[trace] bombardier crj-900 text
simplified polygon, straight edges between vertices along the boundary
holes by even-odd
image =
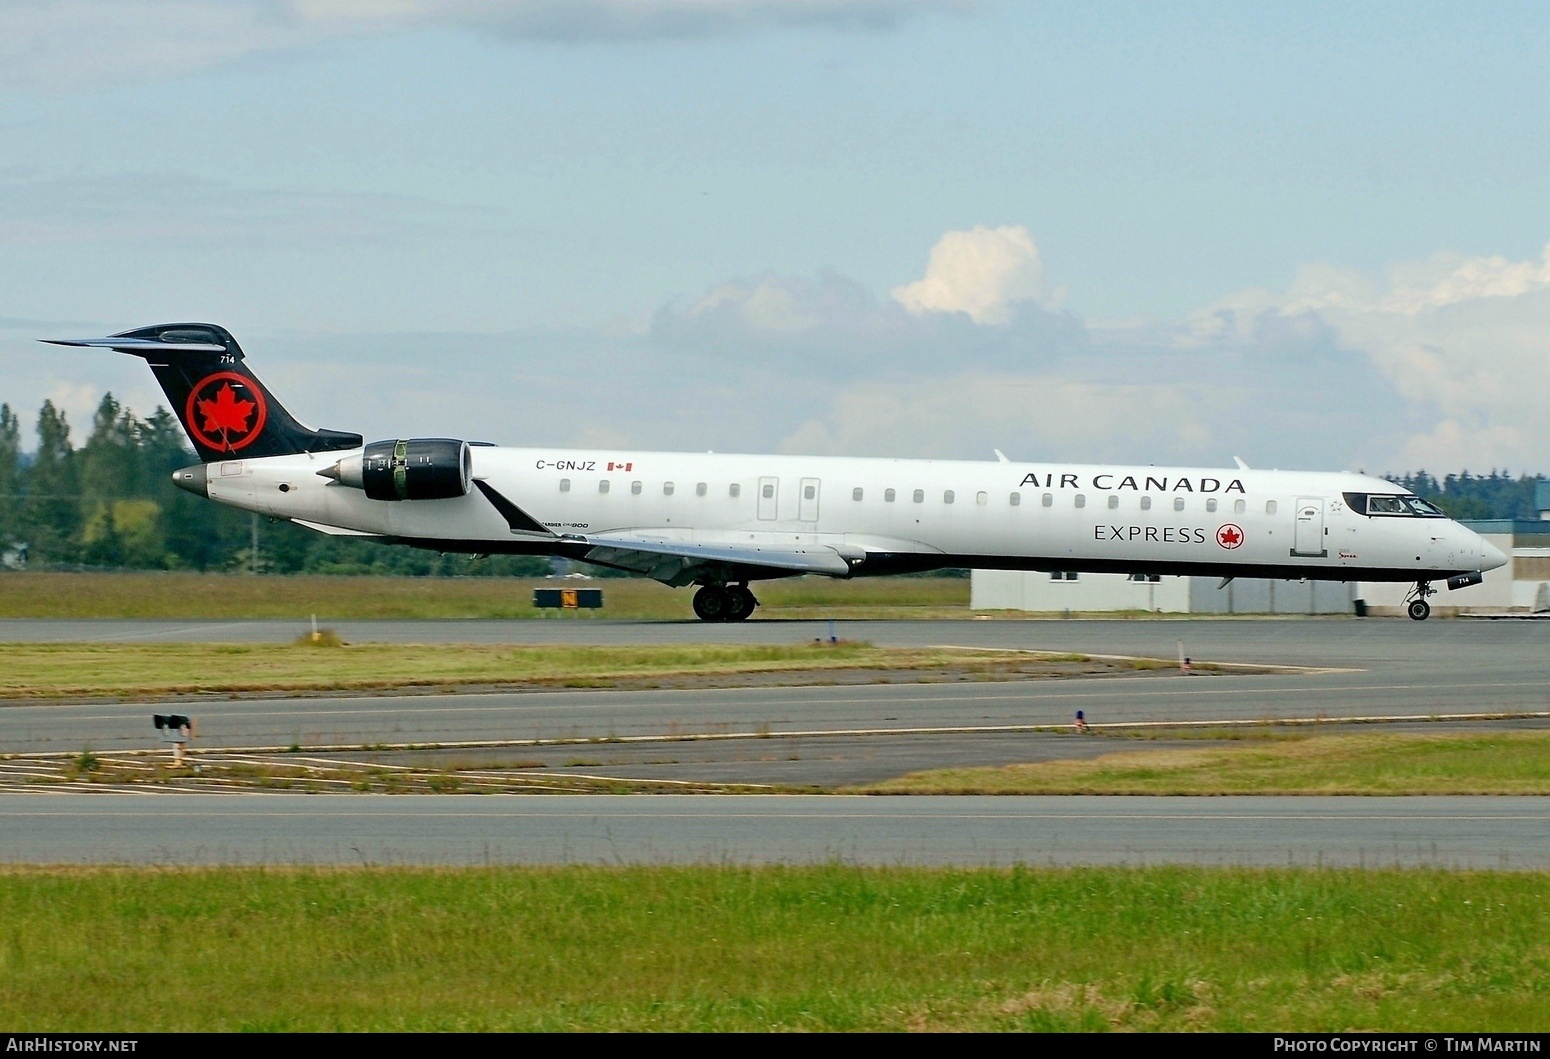
[[[1408,614],[1424,620],[1435,581],[1464,588],[1507,561],[1499,550],[1431,505],[1382,479],[1353,474],[1209,469],[1021,463],[979,462],[515,448],[451,439],[393,439],[364,444],[361,434],[308,428],[290,415],[249,370],[240,347],[225,329],[207,324],[171,324],[57,344],[109,348],[147,360],[203,462],[175,473],[176,485],[212,500],[317,530],[447,552],[544,554],[636,572],[673,586],[699,585],[693,608],[702,620],[743,620],[757,605],[750,582],[806,574],[844,578],[961,567],[1415,583]]]

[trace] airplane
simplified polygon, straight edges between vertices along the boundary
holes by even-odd
[[[1253,470],[1238,459],[1233,469],[1011,462],[997,450],[997,462],[664,452],[615,449],[519,448],[449,438],[397,438],[365,443],[361,434],[305,426],[253,374],[239,345],[226,329],[202,322],[143,327],[102,338],[43,340],[60,345],[111,349],[147,360],[202,461],[173,474],[176,486],[214,501],[331,534],[454,553],[546,555],[629,571],[674,587],[697,586],[692,609],[704,621],[745,621],[758,605],[751,583],[812,573],[840,579],[963,567],[1212,577],[1415,582],[1406,599],[1409,617],[1425,621],[1437,581],[1465,588],[1508,561],[1503,552],[1429,503],[1381,478],[1358,474]]]

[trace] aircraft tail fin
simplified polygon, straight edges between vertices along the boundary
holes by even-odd
[[[114,349],[146,360],[203,462],[314,452],[340,451],[361,447],[364,438],[358,434],[309,427],[294,418],[246,366],[241,348],[226,329],[203,322],[151,326],[102,338],[45,340],[51,344]]]

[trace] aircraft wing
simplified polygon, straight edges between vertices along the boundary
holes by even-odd
[[[563,547],[562,554],[608,566],[633,571],[673,586],[687,585],[711,573],[731,578],[775,570],[782,574],[815,573],[841,577],[850,575],[850,564],[834,547],[756,539],[732,542],[701,542],[661,538],[627,531],[592,534],[555,534],[483,479],[474,478],[474,484],[504,518],[512,533],[522,538]]]
[[[707,568],[722,568],[735,575],[738,570],[762,569],[793,573],[816,573],[834,576],[848,576],[850,564],[832,548],[820,545],[776,544],[754,542],[729,544],[658,540],[623,534],[566,537],[566,543],[584,543],[587,547],[585,558],[602,564],[634,570],[670,584],[689,584]]]

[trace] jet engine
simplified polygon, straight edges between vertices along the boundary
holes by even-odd
[[[363,490],[371,499],[387,501],[450,499],[468,495],[471,483],[472,456],[469,444],[465,441],[438,438],[385,440],[366,445],[360,454],[348,456],[318,474],[346,486]]]

